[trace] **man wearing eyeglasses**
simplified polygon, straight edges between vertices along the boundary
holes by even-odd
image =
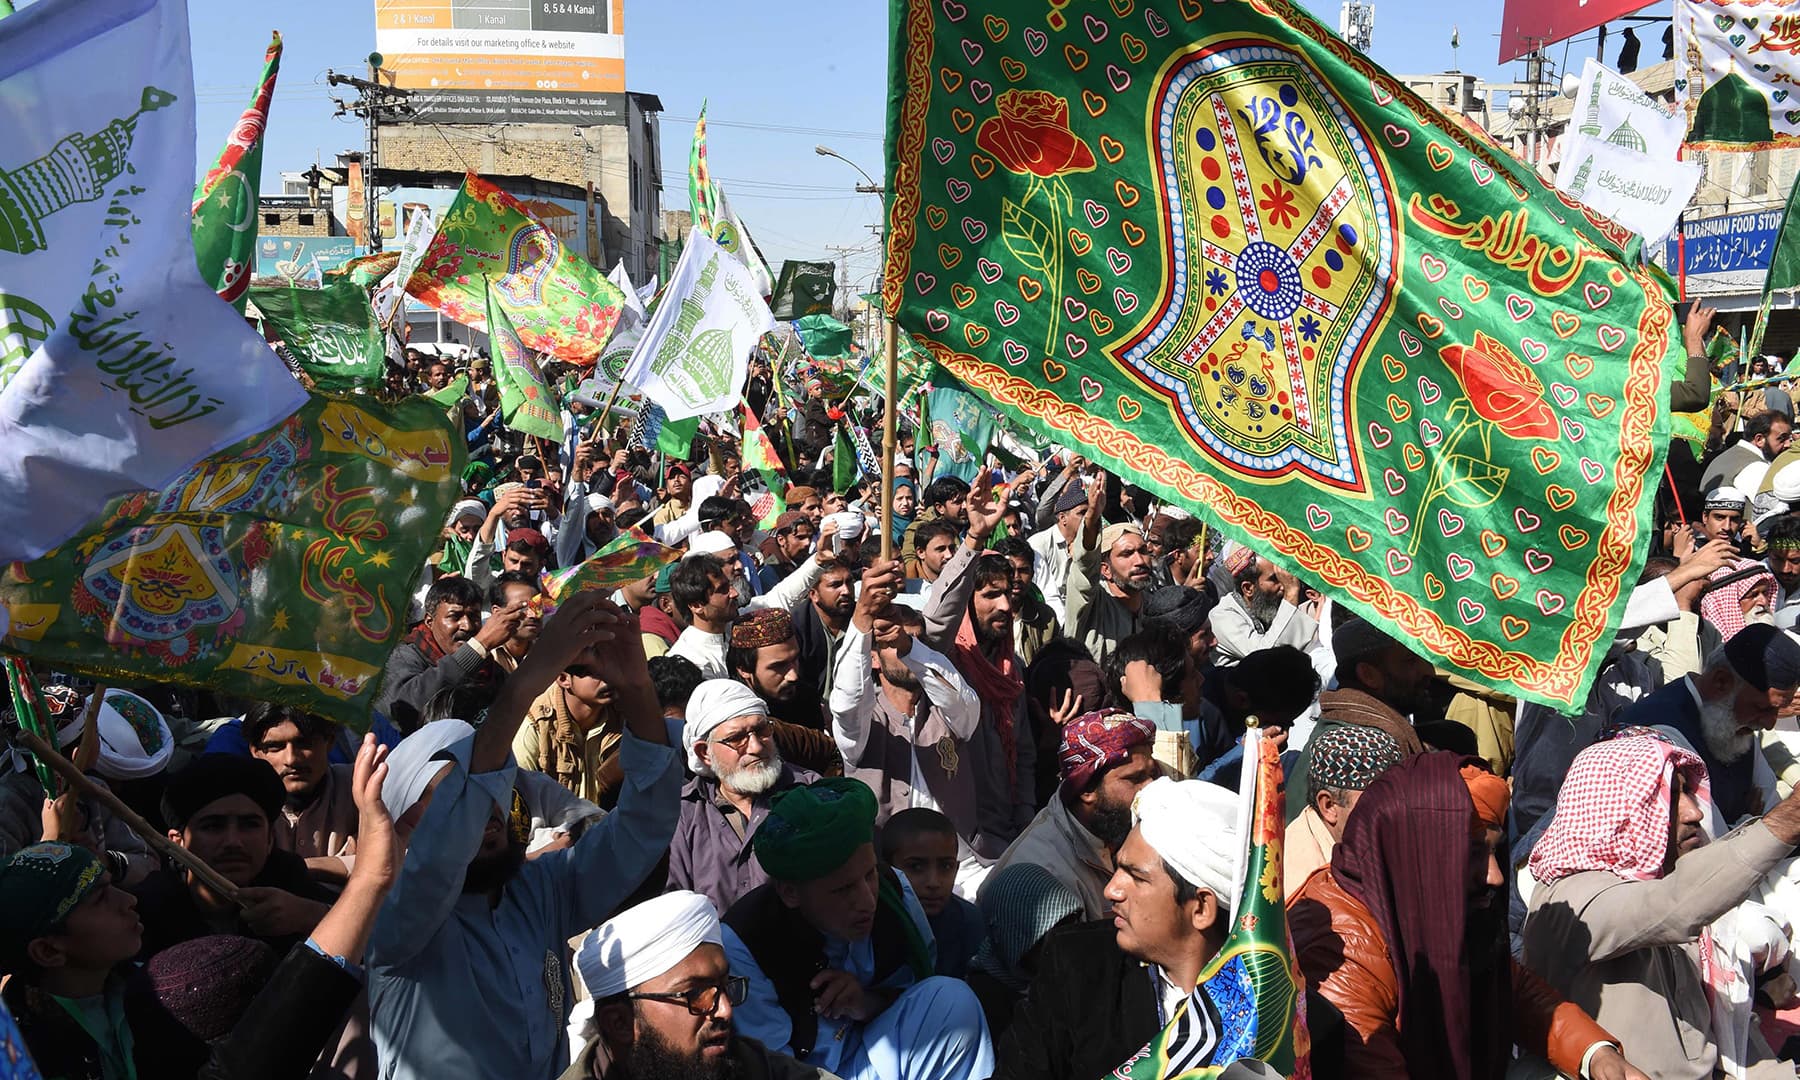
[[[761,1080],[836,1080],[829,1073],[770,1051],[753,1039],[734,1033],[734,1010],[746,1000],[747,979],[729,974],[719,918],[710,900],[694,892],[675,891],[630,908],[591,933],[577,952],[576,965],[594,1000],[594,1030],[598,1033],[559,1080],[664,1080],[670,1078]]]
[[[700,892],[722,911],[768,878],[752,851],[752,838],[769,811],[770,799],[777,793],[818,779],[818,774],[784,760],[767,704],[754,690],[737,680],[714,679],[701,683],[686,705],[682,742],[692,777],[683,788],[681,812],[669,853],[668,887]]]

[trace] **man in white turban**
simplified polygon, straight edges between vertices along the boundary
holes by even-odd
[[[1117,852],[1115,872],[1104,893],[1112,905],[1112,921],[1079,924],[1046,936],[1028,997],[998,1045],[995,1080],[1085,1080],[1110,1074],[1186,1010],[1190,1019],[1183,1038],[1221,1042],[1222,1021],[1205,993],[1195,994],[1201,972],[1226,940],[1244,849],[1238,825],[1239,796],[1228,789],[1201,781],[1176,781],[1165,776],[1140,790],[1132,806],[1134,826]]]
[[[630,908],[586,936],[574,960],[594,1002],[594,1018],[599,1037],[582,1050],[560,1080],[657,1080],[661,1078],[803,1080],[835,1080],[829,1074],[768,1050],[755,1040],[734,1033],[733,1014],[745,999],[745,978],[729,974],[719,917],[710,900],[694,892],[675,891]]]
[[[682,742],[693,777],[684,785],[679,819],[669,853],[668,888],[699,891],[722,911],[768,879],[754,853],[751,842],[757,828],[768,815],[769,801],[777,792],[818,779],[817,774],[783,761],[766,703],[748,685],[732,679],[710,679],[699,685],[686,706]]]

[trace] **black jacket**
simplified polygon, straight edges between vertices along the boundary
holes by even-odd
[[[204,936],[225,932],[254,938],[265,942],[282,955],[306,939],[307,933],[274,937],[255,934],[239,918],[233,927],[222,932],[209,923],[195,901],[182,871],[164,869],[154,872],[131,889],[138,900],[138,911],[144,927],[143,942],[138,958],[141,962],[166,948]],[[274,849],[252,886],[282,889],[299,897],[329,905],[336,897],[308,875],[304,859],[291,852]]]
[[[1044,939],[1036,973],[1026,997],[996,1048],[997,1067],[992,1080],[1091,1080],[1108,1075],[1159,1033],[1158,1004],[1151,970],[1119,949],[1111,920],[1082,923],[1053,931]]]

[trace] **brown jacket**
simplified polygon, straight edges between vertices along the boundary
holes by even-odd
[[[1305,980],[1315,1065],[1340,1062],[1343,1077],[1404,1077],[1408,1075],[1398,1027],[1399,1006],[1396,977],[1384,938],[1371,911],[1337,883],[1329,865],[1314,872],[1288,902],[1288,917],[1298,965]],[[1525,1052],[1545,1058],[1565,1075],[1579,1076],[1582,1057],[1592,1044],[1619,1042],[1536,975],[1514,962],[1513,971],[1515,1042]]]

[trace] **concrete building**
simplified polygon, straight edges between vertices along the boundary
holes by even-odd
[[[374,179],[381,187],[432,187],[459,184],[464,171],[474,172],[516,194],[530,192],[558,198],[586,200],[591,185],[599,220],[600,265],[606,270],[622,259],[633,281],[643,281],[657,272],[662,219],[661,102],[654,94],[626,93],[625,122],[582,127],[548,124],[461,125],[396,123],[380,127],[380,172]]]

